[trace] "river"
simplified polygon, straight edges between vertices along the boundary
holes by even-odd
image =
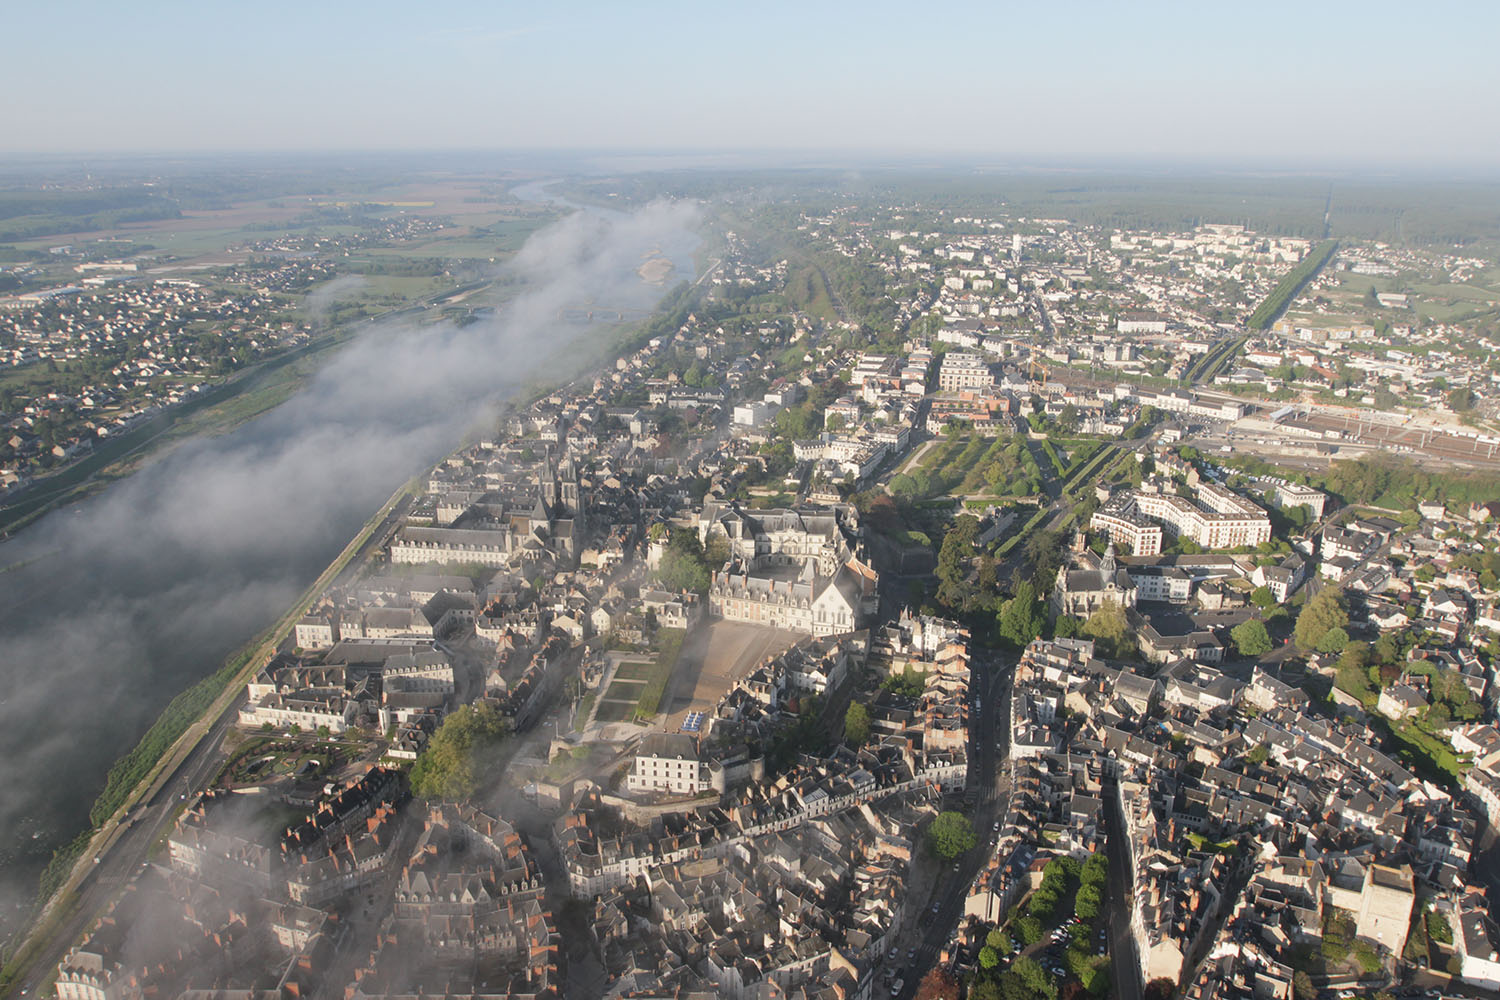
[[[694,209],[658,205],[633,214],[584,209],[533,235],[508,268],[524,279],[519,294],[494,320],[464,326],[377,325],[341,351],[289,401],[222,436],[186,441],[95,496],[51,513],[0,546],[0,749],[9,779],[0,802],[0,941],[29,908],[39,873],[54,849],[82,830],[111,763],[135,744],[168,701],[277,619],[396,487],[455,447],[466,433],[493,426],[495,404],[533,375],[546,355],[600,332],[600,327],[559,320],[580,303],[635,312],[658,302],[662,289],[645,285],[635,271],[647,253],[664,252],[676,263],[676,276],[692,275]],[[517,197],[546,198],[543,188],[531,185]]]

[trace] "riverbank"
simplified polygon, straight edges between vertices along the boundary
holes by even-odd
[[[296,621],[357,557],[368,557],[367,545],[419,486],[415,479],[402,485],[276,623],[227,660],[220,670],[175,698],[135,749],[111,770],[111,780],[98,802],[120,800],[86,838],[77,838],[53,860],[68,874],[43,903],[14,956],[0,972],[0,995],[7,995],[18,985],[34,978],[37,963],[55,964],[61,958],[50,953],[70,946],[82,928],[67,933],[68,919],[100,912],[110,899],[86,901],[80,894],[84,884],[126,836],[154,840],[159,831],[139,828],[127,820],[134,808],[154,798],[210,734],[218,728],[248,682],[291,633]],[[116,769],[143,748],[153,748],[167,736],[158,726],[176,728],[164,753],[160,753],[126,791],[114,786]],[[198,691],[215,689],[213,700],[207,709],[184,718],[178,701]]]
[[[0,535],[13,534],[54,509],[81,500],[128,475],[173,443],[195,437],[221,435],[285,402],[313,375],[332,353],[383,321],[420,314],[458,292],[487,288],[488,281],[443,290],[418,303],[339,327],[301,346],[236,372],[192,398],[160,412],[121,436],[100,442],[89,455],[36,481],[12,501],[0,507]]]
[[[411,476],[413,458],[425,468],[470,435],[494,432],[472,422],[501,398],[523,403],[681,323],[691,290],[685,284],[657,301],[653,317],[643,323],[584,331],[564,328],[562,336],[515,342],[518,349],[552,357],[546,364],[526,363],[530,379],[450,378],[455,346],[491,347],[495,337],[454,327],[420,345],[393,337],[355,353],[340,375],[223,440],[190,443],[42,533],[17,539],[16,569],[0,603],[12,623],[27,631],[28,662],[60,664],[54,669],[26,671],[35,703],[46,705],[62,694],[46,692],[75,674],[81,684],[94,676],[87,664],[109,662],[116,667],[107,679],[135,702],[185,689],[213,704],[178,734],[191,702],[173,701],[172,719],[159,710],[135,723],[118,696],[83,705],[101,718],[76,720],[89,733],[148,733],[150,739],[111,748],[115,777],[95,805],[98,830],[79,842],[73,864],[58,863],[62,886],[28,936],[27,967],[43,968],[47,963],[29,956],[38,941],[62,947],[76,939],[72,924],[97,914],[109,897],[96,887],[108,875],[116,892],[145,857],[133,828],[171,829],[164,807],[178,805],[179,795],[207,787],[215,773],[196,752],[228,717],[259,651],[280,640],[254,625],[276,617],[294,594],[303,596],[277,620],[287,627],[328,580],[308,581],[353,520],[368,537],[368,510],[392,489],[379,470]],[[17,760],[30,758],[54,780],[31,789],[31,799],[11,809],[33,831],[79,829],[50,804],[68,798],[75,816],[88,805],[55,786],[65,773],[87,781],[87,751],[67,761],[46,730],[30,731],[23,712],[11,728]],[[90,627],[72,650],[59,646],[57,622],[68,622],[68,637],[78,636],[77,609],[87,592]],[[358,388],[374,370],[386,392],[377,400]],[[203,679],[204,663],[225,662],[212,679]],[[203,655],[217,641],[240,652]],[[134,866],[116,871],[120,858],[135,852]],[[92,856],[102,844],[110,855],[94,867]],[[448,389],[436,405],[428,383]],[[6,974],[19,989],[33,980]]]

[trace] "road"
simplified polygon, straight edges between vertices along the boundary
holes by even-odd
[[[366,897],[363,905],[355,895],[335,934],[335,947],[329,967],[320,979],[311,996],[311,1000],[342,1000],[346,985],[353,982],[356,969],[369,955],[375,944],[380,925],[391,909],[387,902],[393,899],[405,866],[393,864],[388,867],[378,881],[360,890]],[[397,814],[397,843],[393,856],[397,858],[410,858],[424,827],[422,810],[407,808]]]
[[[1128,851],[1123,819],[1117,806],[1114,783],[1110,782],[1105,788],[1107,833],[1106,852],[1109,864],[1107,891],[1108,926],[1108,950],[1110,955],[1112,996],[1125,1000],[1142,1000],[1143,986],[1136,943],[1129,927],[1133,908],[1133,886],[1126,859]]]
[[[1056,335],[1056,330],[1045,304],[1038,294],[1032,294],[1032,302],[1036,309],[1043,326],[1049,338],[1054,338]]]
[[[177,806],[189,796],[207,787],[225,760],[220,746],[228,729],[235,721],[246,697],[243,685],[219,716],[205,728],[205,719],[195,722],[183,739],[189,739],[194,731],[203,732],[178,763],[160,774],[141,803],[134,806],[96,855],[98,860],[78,884],[67,915],[47,936],[41,947],[21,971],[5,996],[34,996],[68,951],[134,874],[147,864],[156,841],[174,822]],[[376,551],[398,528],[411,499],[403,496],[343,567],[335,579],[347,579],[372,551]],[[66,899],[69,890],[62,889],[54,900]]]
[[[555,916],[561,941],[560,960],[563,981],[562,996],[567,1000],[590,1000],[602,996],[607,984],[607,978],[592,925],[592,908],[570,903],[569,881],[562,859],[551,837],[552,826],[557,814],[542,809],[524,799],[505,798],[504,812],[524,839],[543,876],[546,905]],[[498,801],[489,805],[492,814],[499,814],[502,805]]]
[[[126,882],[148,864],[155,842],[174,822],[177,808],[189,794],[206,786],[225,761],[219,745],[244,701],[243,691],[174,770],[160,777],[152,793],[143,803],[136,806],[118,834],[97,856],[100,860],[85,876],[70,914],[53,932],[7,995],[35,996],[40,986],[48,979],[76,941],[123,888]]]
[[[1014,665],[992,650],[974,649],[971,658],[971,695],[978,696],[978,704],[971,710],[968,789],[977,793],[971,815],[980,843],[961,860],[957,872],[948,867],[940,869],[933,891],[925,898],[912,901],[923,908],[907,916],[924,929],[914,959],[907,961],[904,952],[898,956],[896,973],[906,981],[898,996],[906,1000],[914,996],[920,979],[933,966],[962,918],[968,887],[993,854],[996,838],[995,823],[1003,816],[1008,805],[1010,790],[1008,769],[1004,766],[1008,752],[1008,720],[1010,688]]]
[[[401,526],[413,500],[411,494],[402,497],[352,556],[330,586],[339,586],[348,584],[362,571],[368,558],[374,553],[383,550],[395,533]]]

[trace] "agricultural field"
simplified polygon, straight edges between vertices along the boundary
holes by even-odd
[[[1500,270],[1492,269],[1477,272],[1463,282],[1455,282],[1439,267],[1413,268],[1394,275],[1372,275],[1343,271],[1327,271],[1315,284],[1303,290],[1285,316],[1295,325],[1310,327],[1409,325],[1424,322],[1458,323],[1500,311]],[[1409,308],[1382,306],[1374,296],[1386,293],[1409,295]]]

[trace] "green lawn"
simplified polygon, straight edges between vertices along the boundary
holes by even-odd
[[[649,718],[658,712],[661,698],[677,662],[686,633],[683,629],[664,629],[658,632],[658,655],[652,672],[641,694],[637,709],[638,718]]]
[[[595,702],[598,697],[598,691],[588,691],[579,700],[574,720],[575,730],[581,732],[588,721]]]
[[[654,664],[649,661],[623,661],[617,667],[613,676],[617,680],[642,681],[648,680],[654,668]]]
[[[620,722],[628,720],[634,717],[636,710],[636,701],[623,702],[611,700],[605,700],[600,702],[595,718],[600,723]]]
[[[645,679],[626,679],[617,677],[609,686],[604,695],[605,701],[612,701],[637,702],[645,685]]]

